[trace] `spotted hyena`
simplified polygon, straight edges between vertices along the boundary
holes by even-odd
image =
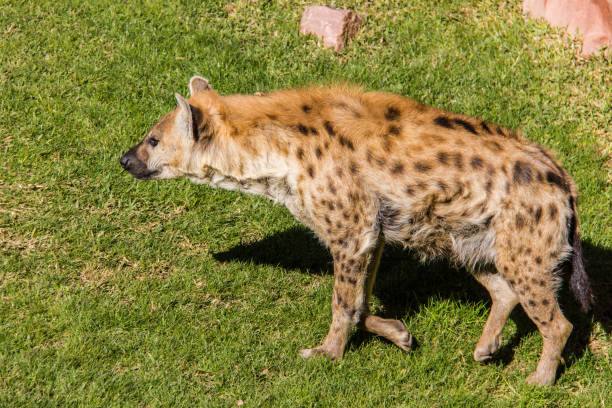
[[[193,77],[189,83],[191,96],[188,101],[177,94],[178,107],[163,117],[141,141],[120,158],[121,165],[138,179],[188,178],[192,181],[262,195],[286,206],[293,215],[312,230],[330,250],[334,261],[333,315],[330,330],[321,346],[300,351],[305,358],[321,354],[331,359],[341,359],[349,332],[354,325],[388,339],[405,351],[411,350],[412,338],[401,321],[371,315],[368,306],[384,242],[397,243],[420,253],[424,259],[443,257],[468,268],[476,279],[487,288],[492,299],[492,309],[473,355],[478,362],[489,359],[500,347],[502,329],[510,312],[519,302],[543,335],[543,350],[536,370],[527,381],[541,385],[553,383],[560,356],[572,327],[560,309],[555,295],[560,284],[559,269],[567,260],[572,264],[570,286],[585,311],[590,307],[591,294],[582,259],[576,206],[577,194],[574,182],[546,149],[521,137],[514,132],[485,121],[436,109],[397,95],[380,92],[365,92],[350,86],[320,87],[275,92],[262,96],[218,95],[202,77]]]

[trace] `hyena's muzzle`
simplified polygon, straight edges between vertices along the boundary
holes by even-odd
[[[134,177],[138,179],[149,179],[156,175],[159,172],[156,170],[150,170],[145,162],[139,156],[139,149],[142,145],[142,142],[134,146],[121,156],[120,161],[121,166],[127,171]]]

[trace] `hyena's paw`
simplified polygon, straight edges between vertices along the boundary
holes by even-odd
[[[501,336],[496,336],[490,342],[483,344],[479,343],[475,349],[474,354],[474,358],[476,361],[483,362],[491,359],[494,354],[499,350],[501,343]]]
[[[330,361],[338,360],[342,359],[342,352],[339,352],[324,345],[314,348],[303,349],[298,352],[304,358],[309,359],[318,356],[323,356],[327,357]]]
[[[526,383],[533,385],[544,386],[553,384],[555,381],[556,373],[558,364],[558,360],[554,359],[547,359],[539,362],[536,371],[526,378]]]
[[[384,337],[402,349],[407,352],[412,350],[415,346],[415,342],[412,336],[401,321],[393,319],[386,319],[373,315],[367,315],[360,321],[359,326],[360,328],[380,336]]]
[[[405,331],[405,333],[401,335],[401,337],[392,342],[395,344],[403,350],[407,352],[410,352],[413,348],[415,343],[413,337],[409,332]]]
[[[403,350],[407,352],[411,351],[415,344],[413,337],[407,330],[403,323],[398,320],[388,319],[380,320],[386,324],[386,333],[385,337],[391,341]]]
[[[526,380],[528,384],[540,386],[544,386],[553,384],[555,380],[555,371],[552,370],[548,372],[541,372],[541,373],[537,371],[528,376]]]

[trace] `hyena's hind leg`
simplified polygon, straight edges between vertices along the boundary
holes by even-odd
[[[573,326],[563,315],[558,304],[556,294],[559,280],[555,275],[557,266],[563,261],[564,253],[568,249],[566,237],[560,233],[549,241],[545,243],[535,236],[517,234],[516,231],[504,237],[499,237],[501,242],[506,242],[504,251],[498,250],[496,265],[517,295],[522,306],[529,318],[535,323],[543,338],[543,347],[536,371],[527,378],[528,383],[540,385],[552,384],[555,380],[557,367],[565,344],[571,333]]]
[[[413,338],[401,321],[394,319],[386,319],[370,314],[369,307],[369,303],[375,281],[378,268],[384,245],[384,238],[380,237],[377,243],[377,246],[373,253],[373,257],[368,267],[366,287],[365,310],[358,324],[361,329],[386,338],[405,351],[410,351],[413,346]]]
[[[550,269],[539,268],[525,271],[527,272],[518,274],[516,280],[512,279],[511,282],[518,292],[519,300],[523,308],[531,320],[535,323],[543,338],[543,347],[536,371],[527,378],[527,382],[540,385],[552,384],[555,379],[557,367],[565,344],[572,331],[573,325],[563,316],[556,298],[556,285],[553,279],[553,275]]]
[[[501,345],[501,335],[509,315],[519,301],[517,294],[513,291],[509,284],[504,278],[501,273],[490,268],[482,271],[473,272],[474,276],[488,291],[492,300],[491,310],[479,341],[474,352],[474,359],[477,361],[484,361],[490,359],[495,352],[498,351]]]

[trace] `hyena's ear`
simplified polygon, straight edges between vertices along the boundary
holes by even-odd
[[[175,93],[175,97],[178,103],[180,109],[178,114],[175,120],[175,129],[182,135],[184,135],[192,139],[197,137],[194,131],[194,125],[191,105],[189,104],[187,100],[177,93]]]
[[[194,140],[197,142],[203,138],[210,138],[213,134],[213,128],[210,122],[210,115],[209,115],[197,107],[191,104],[176,92],[175,96],[179,105],[180,110],[175,121],[175,128],[181,135],[185,135],[190,140]]]
[[[213,90],[209,83],[208,80],[202,77],[198,76],[194,76],[190,79],[189,83],[190,95],[193,96],[200,92]]]

